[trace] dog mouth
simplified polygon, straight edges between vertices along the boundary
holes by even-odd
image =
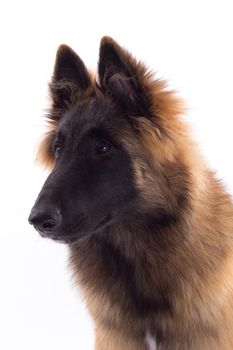
[[[53,232],[45,232],[38,230],[37,230],[39,233],[41,237],[51,239],[59,243],[69,244],[69,245],[74,243],[91,235],[99,232],[106,228],[108,226],[109,226],[112,221],[112,215],[108,214],[109,215],[104,216],[94,228],[94,229],[85,230],[82,224],[84,223],[84,218],[77,223],[78,222],[72,224],[69,229],[68,233],[64,234]]]
[[[97,231],[101,230],[110,224],[112,220],[112,215],[108,214],[109,215],[104,216],[104,218],[97,224],[95,228],[95,232],[99,232]]]

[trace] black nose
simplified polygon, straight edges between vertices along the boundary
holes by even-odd
[[[31,224],[41,233],[47,234],[52,233],[58,228],[61,223],[61,214],[59,209],[55,208],[44,208],[42,209],[35,207],[32,210],[28,219],[29,223]]]

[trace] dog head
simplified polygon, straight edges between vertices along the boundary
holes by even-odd
[[[181,113],[181,104],[172,92],[167,91],[163,81],[154,79],[142,63],[138,62],[125,50],[109,37],[105,37],[101,40],[97,80],[89,73],[83,62],[73,50],[63,44],[58,50],[50,90],[52,104],[49,116],[49,130],[40,146],[39,157],[44,164],[50,167],[51,171],[31,211],[29,221],[42,235],[61,241],[70,243],[111,226],[150,213],[159,222],[167,222],[174,219],[178,210],[186,195],[187,172],[180,157],[182,143],[174,142],[174,133],[178,139],[183,132],[177,116]],[[183,185],[178,184],[177,178],[183,178]]]

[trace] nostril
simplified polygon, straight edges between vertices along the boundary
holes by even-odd
[[[60,211],[56,208],[43,208],[43,210],[39,210],[39,208],[33,208],[30,215],[28,219],[29,223],[33,225],[39,232],[47,233],[51,232],[57,227],[61,224],[61,216]]]
[[[54,226],[56,226],[57,223],[56,222],[54,219],[49,219],[47,220],[40,225],[44,232],[45,231],[51,231]]]

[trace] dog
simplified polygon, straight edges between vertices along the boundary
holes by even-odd
[[[97,76],[90,73],[81,59],[69,46],[62,45],[58,48],[54,70],[50,85],[51,107],[47,116],[48,131],[40,145],[38,159],[51,171],[30,213],[29,221],[41,235],[68,244],[70,252],[70,263],[77,283],[82,290],[89,311],[94,320],[96,336],[95,350],[233,350],[233,206],[231,198],[215,175],[208,167],[191,135],[189,126],[183,117],[185,110],[183,101],[178,98],[176,92],[170,91],[163,80],[155,78],[142,62],[138,61],[110,37],[105,37],[101,40]]]

